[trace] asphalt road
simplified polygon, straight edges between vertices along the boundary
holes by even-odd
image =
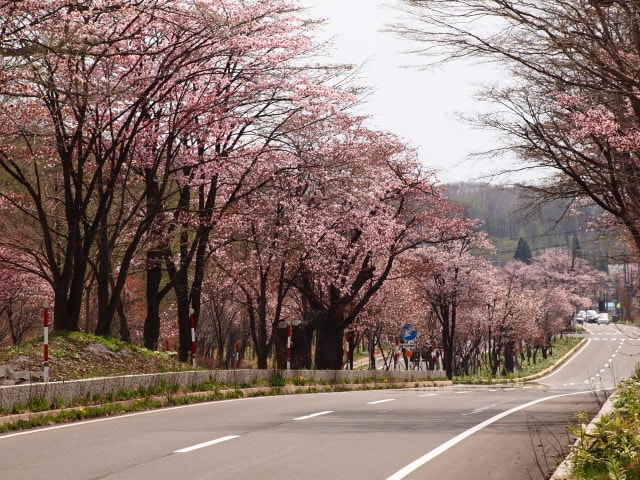
[[[264,397],[215,402],[114,417],[0,436],[0,480],[69,480],[110,479],[114,480],[201,479],[439,479],[546,479],[572,442],[566,426],[577,423],[575,412],[584,411],[593,416],[606,396],[601,390],[632,374],[640,352],[639,331],[626,328],[626,335],[612,326],[589,325],[589,341],[574,357],[557,371],[533,384],[516,386],[463,386]]]

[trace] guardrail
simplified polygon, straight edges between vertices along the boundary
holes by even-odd
[[[398,383],[444,379],[445,373],[441,370],[400,370],[394,371],[374,370],[274,370],[243,369],[239,370],[196,370],[192,371],[96,378],[80,380],[42,383],[30,383],[0,387],[0,410],[11,411],[15,405],[26,404],[33,398],[42,398],[51,403],[59,402],[68,405],[78,399],[89,398],[98,395],[104,397],[128,390],[159,387],[163,384],[174,385],[184,388],[200,385],[208,381],[227,385],[246,386],[269,380],[275,375],[279,375],[286,381],[327,384],[379,382]]]

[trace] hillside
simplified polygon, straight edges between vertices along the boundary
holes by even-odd
[[[558,200],[542,205],[536,205],[537,201],[531,198],[523,188],[462,182],[446,185],[446,196],[463,207],[467,216],[481,221],[481,229],[486,232],[497,250],[496,257],[492,259],[495,263],[502,264],[513,259],[519,239],[524,238],[533,253],[552,247],[561,247],[572,249],[579,245],[579,256],[589,260],[595,269],[611,263],[619,263],[620,252],[610,237],[610,231],[599,232],[594,228],[601,211],[595,206],[581,208],[579,216],[571,214],[571,202]]]
[[[183,370],[190,366],[176,361],[167,353],[151,351],[125,343],[110,337],[102,337],[76,332],[52,333],[49,338],[49,381],[72,380],[95,377],[175,371]],[[0,366],[9,367],[16,372],[30,372],[33,377],[39,378],[43,370],[43,351],[42,338],[14,346],[0,347]]]

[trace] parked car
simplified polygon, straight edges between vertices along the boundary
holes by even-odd
[[[586,321],[589,323],[597,323],[598,313],[596,310],[586,310]]]
[[[597,316],[597,323],[600,324],[604,324],[608,325],[610,321],[610,318],[608,313],[604,312],[603,313],[599,313]]]
[[[584,323],[584,322],[586,318],[586,311],[582,310],[581,310],[577,312],[574,318],[574,319],[576,323],[580,324]]]

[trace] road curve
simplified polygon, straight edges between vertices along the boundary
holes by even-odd
[[[604,396],[599,390],[632,373],[638,352],[637,329],[620,332],[614,326],[591,326],[588,343],[563,367],[530,385],[464,386],[262,397],[207,403],[101,419],[0,436],[0,480],[71,480],[108,479],[112,480],[203,479],[381,479],[545,479],[572,442],[566,426],[575,421],[575,412],[596,413]]]

